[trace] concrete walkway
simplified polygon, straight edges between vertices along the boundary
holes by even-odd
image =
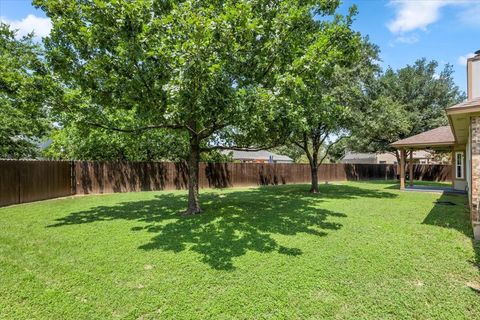
[[[412,186],[414,187],[407,186],[404,191],[415,192],[429,192],[433,193],[452,194],[467,194],[467,192],[463,190],[456,190],[451,187],[435,186]]]

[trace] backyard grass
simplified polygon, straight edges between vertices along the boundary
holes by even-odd
[[[204,214],[187,218],[177,215],[186,205],[185,192],[151,192],[90,196],[52,200],[0,209],[0,319],[98,319],[115,318],[140,319],[478,319],[480,315],[480,295],[470,287],[479,286],[478,252],[472,244],[466,196],[403,192],[392,182],[353,183],[321,185],[320,195],[309,195],[307,185],[291,185],[257,188],[242,188],[201,191]],[[454,203],[439,204],[437,200]]]

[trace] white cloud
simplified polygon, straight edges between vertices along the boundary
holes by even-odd
[[[450,0],[425,1],[423,0],[414,1],[404,0],[396,0],[389,3],[395,7],[396,15],[395,19],[388,24],[387,26],[392,33],[399,33],[412,31],[416,29],[420,29],[425,30],[428,25],[438,20],[440,15],[440,8],[448,4]]]
[[[468,59],[476,55],[473,53],[468,53],[459,57],[458,58],[457,60],[458,64],[463,65],[461,66],[466,66],[467,62]]]
[[[418,36],[416,34],[412,34],[410,35],[404,35],[398,36],[395,40],[396,42],[406,44],[412,44],[416,43],[420,40]]]
[[[17,36],[20,37],[24,36],[33,31],[35,35],[35,37],[39,38],[44,37],[48,35],[52,27],[51,22],[49,18],[38,17],[32,14],[30,14],[21,20],[11,20],[4,17],[0,17],[0,21],[10,25],[12,29],[18,29]]]
[[[412,31],[417,29],[426,30],[429,25],[439,20],[441,15],[440,12],[442,8],[448,5],[462,5],[471,4],[473,0],[391,0],[390,3],[395,9],[396,13],[394,20],[389,22],[387,26],[392,33],[403,33]],[[478,16],[473,16],[472,19],[478,19]]]

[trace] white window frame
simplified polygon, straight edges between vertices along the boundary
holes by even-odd
[[[455,152],[455,178],[458,179],[463,179],[465,178],[464,167],[464,152]],[[461,174],[459,177],[458,173],[458,169],[460,166],[461,170],[460,172]],[[460,164],[459,161],[459,155],[460,157]]]

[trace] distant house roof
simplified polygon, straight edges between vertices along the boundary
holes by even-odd
[[[396,156],[394,154],[386,153],[365,153],[347,152],[343,158],[341,159],[344,160],[360,160],[375,159],[380,156],[385,155],[386,155],[394,157]],[[421,151],[415,151],[413,155],[413,158],[418,159],[424,159],[429,158],[431,157],[431,153],[427,151],[419,150]]]
[[[370,159],[374,159],[376,158],[376,154],[374,153],[363,153],[347,152],[343,158],[341,159],[346,160],[361,160]]]
[[[405,147],[423,147],[448,146],[455,144],[455,139],[450,126],[441,126],[443,127],[436,128],[392,143],[391,146],[398,148]]]
[[[414,159],[424,159],[431,158],[432,156],[431,152],[426,151],[422,150],[418,150],[420,151],[414,151],[413,156]]]
[[[235,160],[246,161],[259,160],[268,161],[270,158],[270,156],[273,156],[273,161],[282,161],[293,162],[293,159],[287,156],[283,155],[279,155],[265,150],[255,151],[244,151],[230,150],[226,150],[222,153],[227,154],[233,153],[232,158]]]

